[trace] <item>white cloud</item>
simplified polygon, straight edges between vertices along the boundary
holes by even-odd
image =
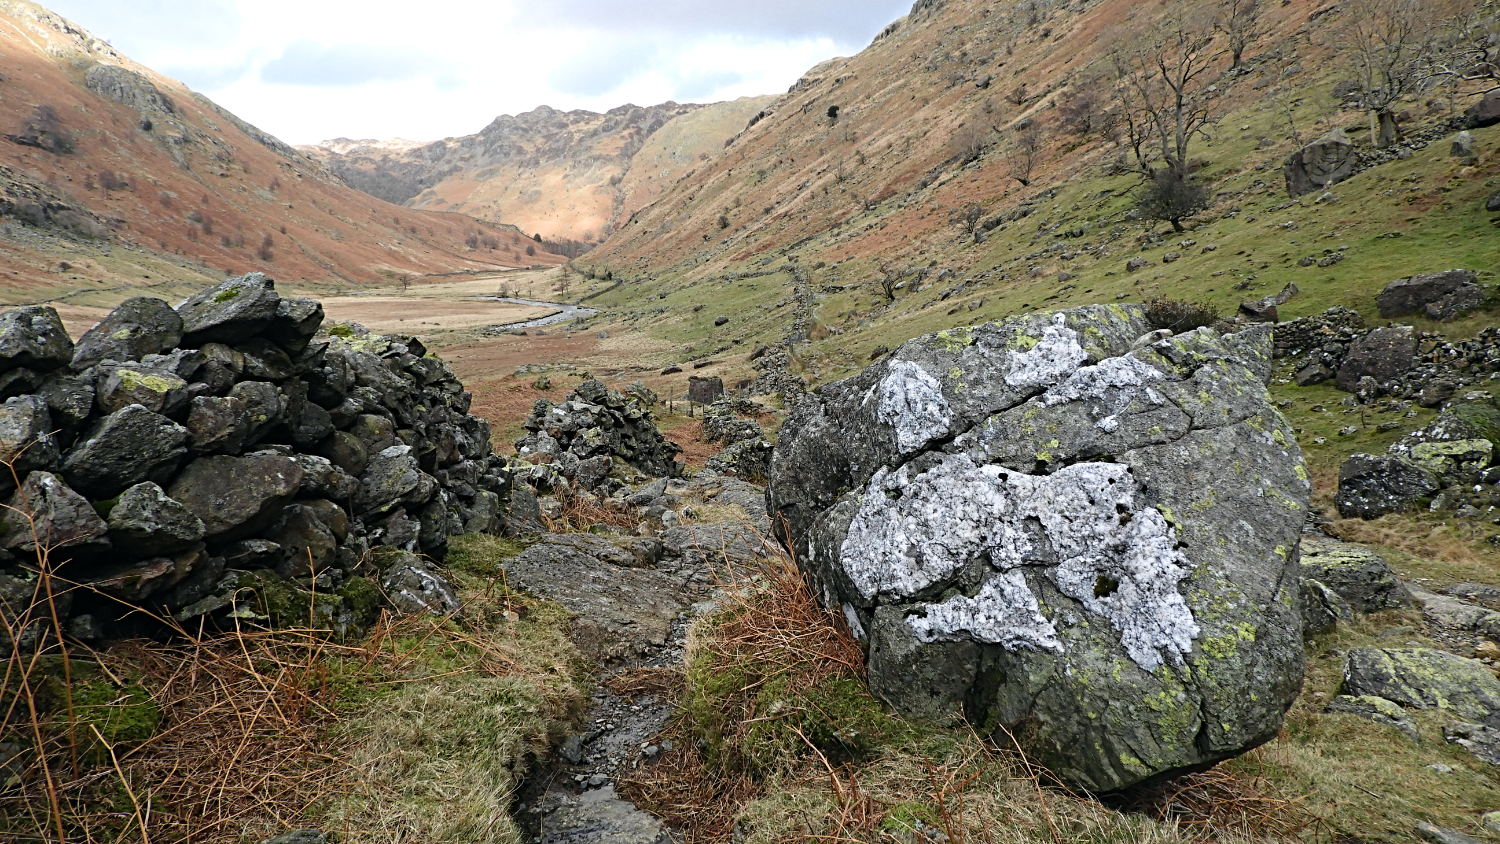
[[[555,0],[544,6],[505,0],[358,0],[50,0],[49,6],[142,63],[180,79],[256,125],[296,144],[336,137],[432,139],[475,132],[501,113],[515,114],[542,105],[603,111],[625,103],[704,102],[783,91],[809,67],[830,57],[855,53],[889,22],[904,13],[911,0],[759,0],[755,3],[725,3],[720,0]]]

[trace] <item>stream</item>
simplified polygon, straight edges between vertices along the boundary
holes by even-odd
[[[598,314],[599,310],[563,303],[556,303],[505,297],[476,297],[482,301],[493,301],[537,307],[557,308],[559,312],[546,317],[515,323],[498,324],[495,328],[506,330],[537,328],[564,322],[580,317],[588,317]]]

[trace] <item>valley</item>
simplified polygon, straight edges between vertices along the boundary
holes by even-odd
[[[1500,8],[1480,0],[919,1],[858,52],[814,65],[785,94],[589,111],[538,107],[440,141],[340,139],[292,148],[28,0],[0,3],[0,431],[10,525],[0,532],[0,639],[10,656],[0,695],[0,839],[64,841],[386,842],[1023,844],[1500,841],[1500,41]]]

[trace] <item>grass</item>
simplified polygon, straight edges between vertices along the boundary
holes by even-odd
[[[1134,811],[1122,812],[1042,782],[1044,775],[1020,752],[1004,749],[967,729],[945,729],[910,722],[888,713],[863,685],[863,655],[838,616],[823,610],[794,566],[783,557],[749,580],[728,584],[718,610],[697,622],[690,633],[686,675],[674,682],[653,681],[655,693],[676,692],[682,712],[664,736],[674,747],[655,764],[621,783],[623,793],[684,831],[690,844],[733,840],[750,844],[792,841],[925,841],[940,833],[954,844],[969,842],[1188,842],[1209,838],[1230,842],[1300,832],[1311,819],[1265,778],[1227,772],[1188,778],[1174,792],[1136,792]],[[1182,816],[1163,821],[1188,792],[1207,796]]]
[[[329,630],[238,630],[226,636],[197,637],[182,631],[170,642],[123,641],[100,653],[64,651],[53,637],[35,651],[12,647],[1,697],[7,714],[0,740],[21,750],[0,783],[0,839],[19,841],[254,841],[292,828],[319,827],[353,841],[518,842],[522,839],[509,814],[511,796],[530,767],[583,711],[591,669],[565,634],[572,617],[559,606],[512,592],[493,575],[518,546],[494,537],[458,537],[453,541],[454,583],[465,603],[462,617],[383,617],[362,641],[339,643]],[[19,618],[11,606],[4,615],[13,634]],[[33,601],[30,614],[41,621],[45,602]],[[20,703],[39,707],[32,717]]]

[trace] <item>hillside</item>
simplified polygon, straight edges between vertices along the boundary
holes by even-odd
[[[355,141],[340,139],[298,149],[324,163],[349,184],[387,201],[418,209],[459,212],[485,220],[504,221],[550,240],[601,241],[630,215],[668,190],[679,177],[721,152],[729,139],[774,98],[760,97],[704,106],[669,103],[643,108],[627,104],[603,114],[579,110],[564,113],[544,106],[518,116],[501,116],[475,135],[422,144],[406,141]]]
[[[196,286],[228,272],[264,271],[283,281],[365,283],[415,275],[557,263],[557,256],[524,254],[530,242],[514,227],[477,222],[465,216],[405,210],[351,189],[325,167],[176,82],[135,63],[89,33],[28,0],[0,2],[0,96],[6,106],[0,112],[0,262],[5,302],[32,301],[73,291],[149,285],[175,280]]]
[[[1280,308],[1283,319],[1344,305],[1376,319],[1373,296],[1385,283],[1408,274],[1460,266],[1491,274],[1495,264],[1493,216],[1484,210],[1500,167],[1493,129],[1476,129],[1473,158],[1449,156],[1450,142],[1481,85],[1399,104],[1409,142],[1397,150],[1372,147],[1368,114],[1331,96],[1336,83],[1352,74],[1339,50],[1355,13],[1310,0],[1260,6],[1257,36],[1233,71],[1222,34],[1211,42],[1199,88],[1213,120],[1191,146],[1195,180],[1208,190],[1209,205],[1179,234],[1135,210],[1141,181],[1122,120],[1125,82],[1116,75],[1109,53],[1167,27],[1169,5],[1142,5],[1124,0],[1003,6],[969,0],[923,1],[860,54],[815,67],[717,158],[699,167],[575,265],[587,275],[627,281],[591,303],[616,307],[619,324],[667,342],[687,360],[715,359],[732,380],[754,376],[748,353],[760,345],[798,339],[795,363],[809,382],[841,377],[864,365],[872,351],[926,331],[986,321],[1022,311],[1166,294],[1210,302],[1225,315],[1294,281],[1303,293]],[[1281,169],[1295,148],[1335,129],[1346,129],[1359,164],[1353,177],[1320,194],[1289,198]],[[1344,258],[1320,267],[1318,261],[1335,250]],[[1135,256],[1146,262],[1139,272],[1125,266]]]

